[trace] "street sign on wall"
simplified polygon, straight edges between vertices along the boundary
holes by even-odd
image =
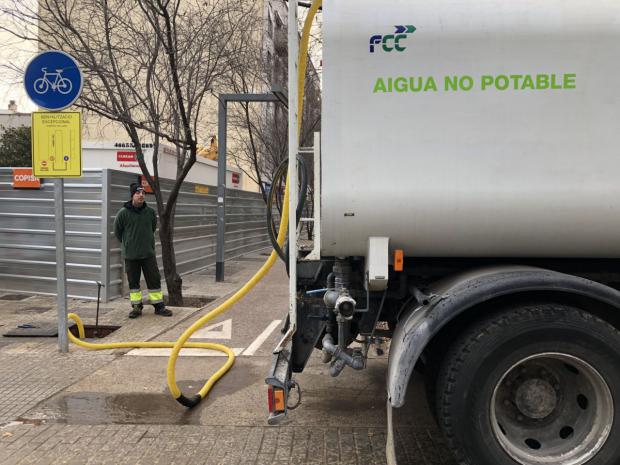
[[[74,58],[64,52],[58,51],[47,51],[39,54],[32,59],[25,70],[24,81],[25,90],[32,101],[38,106],[47,110],[58,111],[66,108],[73,104],[78,97],[82,89],[83,79],[77,63]]]
[[[32,160],[33,174],[38,177],[51,178],[80,177],[82,173],[81,148],[81,120],[79,112],[33,112],[32,117]]]
[[[122,162],[136,162],[137,165],[136,151],[117,151],[117,161]]]

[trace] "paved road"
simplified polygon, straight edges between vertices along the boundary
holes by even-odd
[[[0,385],[0,394],[20,408],[0,408],[5,424],[0,430],[0,464],[171,464],[380,464],[385,463],[385,404],[384,383],[387,361],[385,357],[375,357],[369,360],[367,369],[360,372],[346,369],[339,378],[331,378],[316,353],[304,372],[296,377],[303,389],[303,403],[278,427],[266,426],[267,405],[264,379],[271,362],[271,351],[278,340],[281,320],[286,311],[287,283],[283,268],[279,266],[238,306],[212,323],[195,339],[225,343],[240,354],[230,373],[215,386],[210,395],[201,405],[188,412],[168,395],[165,378],[167,358],[162,352],[142,350],[96,353],[75,349],[67,356],[57,354],[53,343],[30,343],[30,351],[11,346],[0,349],[0,375],[11,380]],[[402,463],[411,465],[432,464],[453,465],[445,452],[445,446],[424,403],[421,381],[417,379],[412,392],[416,399],[401,425],[399,436]],[[177,365],[178,384],[186,394],[193,394],[223,361],[219,354],[187,351]],[[185,278],[186,291],[195,295],[202,289],[213,289],[212,277],[204,274]],[[247,277],[258,261],[239,262],[236,273],[230,279],[230,289]],[[157,340],[174,340],[199,314],[156,336]],[[158,320],[146,314],[140,324],[151,326]],[[20,364],[26,372],[20,378]]]

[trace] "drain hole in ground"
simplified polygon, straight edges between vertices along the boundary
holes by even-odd
[[[86,338],[103,338],[114,332],[120,328],[120,326],[106,325],[100,325],[97,327],[94,325],[84,325],[84,329]],[[75,337],[79,337],[78,329],[77,325],[73,325],[69,330]]]

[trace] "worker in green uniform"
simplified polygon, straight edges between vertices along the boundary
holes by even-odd
[[[131,183],[130,188],[131,201],[126,202],[115,218],[114,227],[114,234],[122,244],[122,250],[125,260],[126,270],[130,292],[130,298],[132,309],[128,318],[136,318],[142,314],[143,307],[140,286],[140,277],[142,271],[147,285],[150,304],[154,306],[156,315],[167,316],[172,316],[172,311],[165,308],[161,286],[161,278],[157,263],[155,251],[155,238],[154,233],[157,226],[157,218],[154,210],[146,205],[144,189],[138,183]]]

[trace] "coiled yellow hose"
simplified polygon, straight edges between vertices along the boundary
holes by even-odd
[[[70,331],[68,334],[69,340],[75,344],[88,349],[99,350],[121,348],[172,348],[167,368],[167,381],[169,390],[175,399],[187,407],[192,407],[198,404],[208,393],[213,386],[233,365],[235,356],[231,349],[221,344],[207,343],[187,342],[191,335],[210,321],[230,309],[233,305],[244,297],[269,271],[277,259],[277,254],[274,249],[266,261],[252,278],[240,289],[226,301],[191,325],[179,338],[176,342],[146,342],[92,343],[81,340],[85,337],[83,324],[80,318],[72,312],[67,316],[77,323],[79,335],[77,339]],[[176,382],[175,369],[178,356],[182,348],[200,348],[216,350],[226,353],[228,357],[226,363],[210,377],[197,394],[190,398],[183,395]],[[300,42],[298,72],[298,137],[302,122],[303,108],[303,101],[308,54],[308,49],[311,26],[317,11],[322,6],[322,0],[315,0],[310,7],[304,25]],[[281,248],[285,240],[288,225],[289,207],[288,203],[289,191],[289,186],[287,181],[285,190],[283,210],[278,235],[277,242]],[[293,3],[289,1],[289,7],[293,7]],[[288,27],[296,27],[295,24]]]

